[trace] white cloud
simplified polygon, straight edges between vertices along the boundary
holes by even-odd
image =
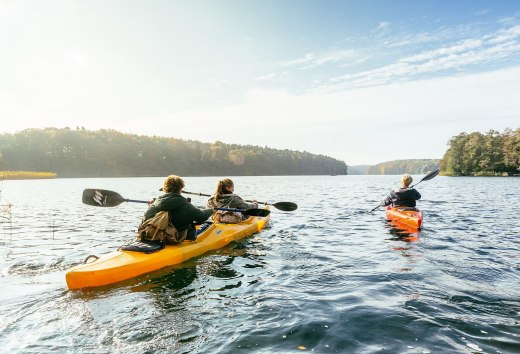
[[[482,9],[477,11],[476,10],[475,15],[480,16],[486,15],[490,13],[490,9]]]
[[[371,25],[371,31],[350,33],[343,39],[338,31],[322,37],[326,32],[307,27],[296,38],[293,33],[268,43],[276,46],[253,45],[261,37],[257,32],[239,31],[231,23],[228,31],[218,32],[227,26],[214,26],[218,21],[193,21],[190,16],[167,21],[150,27],[135,27],[133,19],[142,19],[140,12],[125,18],[95,11],[85,14],[86,5],[71,11],[50,8],[43,13],[54,17],[41,16],[41,8],[23,5],[8,5],[20,7],[18,14],[28,12],[30,16],[9,16],[9,12],[0,13],[2,28],[8,35],[0,45],[6,55],[1,55],[0,110],[3,131],[14,131],[30,127],[58,126],[84,126],[90,129],[110,128],[140,134],[153,134],[208,141],[221,141],[294,149],[334,155],[351,163],[374,163],[387,159],[415,157],[441,157],[449,137],[462,131],[510,126],[518,121],[519,67],[478,75],[467,74],[519,64],[520,30],[518,13],[498,24],[483,21],[446,27],[425,19],[423,32],[409,33],[414,20],[402,17],[394,22],[382,21]],[[272,64],[282,55],[286,56],[305,45],[295,60]],[[194,22],[207,26],[186,37],[180,29],[191,28]],[[86,25],[92,17],[100,21],[95,31]],[[283,88],[272,90],[250,89],[253,78],[259,87]],[[403,146],[394,136],[406,136]],[[280,47],[284,43],[292,43],[286,48]],[[202,17],[211,17],[209,10]],[[171,28],[167,32],[156,28]]]
[[[351,59],[352,58],[356,55],[356,52],[353,50],[346,49],[348,50],[341,50],[329,52],[315,59],[314,64],[317,65],[323,65],[327,63],[334,62],[338,62]]]
[[[307,53],[301,58],[299,58],[294,60],[286,61],[281,63],[280,66],[285,67],[299,65],[303,64],[307,64],[315,60],[315,54],[313,53]]]
[[[447,37],[447,31],[441,31],[436,33],[422,32],[396,37],[392,37],[385,39],[383,43],[386,47],[390,48],[394,48],[405,47],[430,42],[434,42],[439,41]]]
[[[440,158],[444,154],[448,140],[453,136],[465,131],[485,131],[492,129],[517,128],[520,105],[517,95],[520,90],[520,66],[488,73],[425,80],[323,94],[313,94],[293,95],[283,90],[250,90],[242,104],[216,107],[205,110],[193,110],[151,119],[151,121],[188,122],[182,129],[183,138],[212,142],[218,140],[230,143],[249,144],[308,151],[331,155],[352,164],[374,163],[401,158]],[[175,123],[162,127],[160,134],[174,136],[180,135]],[[158,135],[157,131],[142,131],[143,122],[128,123],[127,129]],[[223,122],[230,125],[233,129],[222,129]]]
[[[520,26],[515,26],[504,30],[502,30],[493,35],[489,40],[490,43],[499,43],[514,40],[520,37]]]
[[[452,45],[403,57],[389,64],[377,68],[330,78],[326,84],[315,87],[312,91],[317,92],[378,85],[415,79],[420,75],[434,75],[444,71],[464,69],[470,66],[489,64],[497,61],[515,56],[520,53],[520,43],[518,39],[520,35],[520,26],[516,26],[495,32],[482,38],[469,38],[458,42]]]
[[[477,48],[482,46],[482,40],[478,39],[466,39],[454,45],[433,50],[400,59],[399,61],[404,62],[413,62],[424,61],[432,59],[437,57],[463,52],[468,50]]]
[[[317,55],[316,53],[306,53],[303,57],[294,60],[281,63],[281,67],[297,66],[301,69],[308,69],[313,68],[324,65],[330,63],[334,63],[347,61],[352,59],[357,56],[357,51],[350,49],[343,49],[341,50],[337,50],[325,52],[321,54]]]
[[[379,38],[387,35],[389,32],[391,28],[391,23],[387,21],[380,21],[377,27],[371,31],[374,36]]]
[[[272,73],[257,77],[256,80],[261,81],[265,81],[274,79],[279,76],[277,73]]]
[[[123,114],[117,118],[112,112],[98,117],[86,107],[88,119],[73,112],[65,118],[38,112],[21,112],[19,105],[8,97],[1,97],[2,109],[8,107],[15,115],[6,114],[4,109],[2,116],[10,120],[9,128],[15,130],[48,126],[65,127],[83,126],[89,129],[110,128],[131,133],[175,137],[212,142],[219,140],[228,143],[249,144],[284,149],[304,150],[336,157],[350,164],[369,164],[403,158],[441,158],[446,149],[446,144],[451,137],[465,131],[486,131],[490,129],[519,128],[520,101],[517,96],[520,91],[520,66],[487,73],[440,78],[354,89],[322,94],[311,93],[296,95],[283,90],[251,90],[240,104],[212,106],[206,109],[189,110],[136,117]],[[27,122],[27,116],[39,118],[37,122]]]
[[[386,21],[381,21],[378,25],[377,29],[381,30],[384,29],[388,28],[391,24],[390,22]]]
[[[518,62],[510,60],[519,54],[520,36],[520,26],[508,21],[507,27],[484,34],[477,23],[459,25],[455,27],[441,27],[434,31],[409,34],[401,38],[395,36],[373,42],[368,41],[364,47],[338,49],[334,51],[308,53],[303,57],[281,64],[284,66],[308,71],[311,76],[312,70],[326,64],[337,63],[336,70],[327,77],[320,76],[321,82],[316,82],[316,77],[308,87],[309,92],[324,92],[387,84],[394,82],[410,81],[429,76],[451,75],[455,72],[467,71],[480,72],[495,66],[500,59],[502,66],[507,65],[507,60],[513,65]],[[387,29],[391,24],[386,21],[381,21],[377,29]],[[424,50],[426,42],[430,49]],[[437,47],[431,48],[435,43]],[[365,70],[356,69],[361,67]]]

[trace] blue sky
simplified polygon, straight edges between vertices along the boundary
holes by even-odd
[[[411,158],[441,158],[451,137],[462,132],[515,129],[520,125],[520,1],[93,1],[1,1],[0,7],[0,132],[14,132],[27,128],[82,126],[89,129],[110,128],[130,133],[165,136],[211,142],[218,140],[228,143],[248,144],[325,154],[355,165]]]

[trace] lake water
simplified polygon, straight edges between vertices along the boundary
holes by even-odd
[[[439,176],[417,186],[423,197],[418,206],[425,212],[424,229],[418,234],[403,234],[387,223],[382,210],[369,213],[399,181],[399,176],[296,176],[292,177],[235,177],[235,192],[245,198],[270,202],[291,201],[300,205],[297,211],[289,213],[272,209],[270,226],[259,234],[179,265],[112,286],[85,291],[68,291],[65,281],[65,272],[88,256],[109,253],[131,238],[147,205],[126,202],[115,208],[96,208],[80,203],[83,188],[101,188],[116,191],[126,198],[146,200],[158,195],[163,178],[62,179],[3,182],[0,204],[12,203],[11,222],[0,223],[0,351],[8,353],[76,352],[93,353],[284,353],[306,352],[327,353],[429,353],[450,352],[520,353],[520,178],[452,178]],[[207,193],[213,192],[217,178],[187,177],[185,190]],[[193,205],[205,205],[205,197],[192,197]]]

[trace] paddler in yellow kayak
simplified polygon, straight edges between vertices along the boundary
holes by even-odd
[[[227,208],[244,209],[246,210],[258,208],[258,204],[253,198],[253,203],[247,203],[240,197],[234,193],[234,184],[232,180],[228,178],[223,179],[218,181],[216,191],[212,197],[208,199],[207,206],[209,208]],[[214,212],[213,218],[216,222],[227,223],[238,223],[248,218],[245,214],[229,211],[219,211]]]
[[[192,222],[201,223],[207,220],[213,213],[213,209],[200,209],[191,204],[186,198],[181,195],[182,190],[185,184],[181,177],[174,175],[170,175],[165,179],[162,189],[165,193],[156,199],[152,200],[147,211],[144,213],[143,221],[148,220],[161,211],[165,211],[169,212],[169,222],[188,240],[195,240],[195,228]],[[188,234],[184,235],[185,230]]]
[[[393,207],[406,207],[415,208],[417,200],[421,199],[420,193],[414,188],[409,187],[413,181],[413,177],[408,174],[404,174],[401,178],[401,187],[397,189],[392,191],[388,197],[383,201],[379,204],[383,207],[392,204]]]

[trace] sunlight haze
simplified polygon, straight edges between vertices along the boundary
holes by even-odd
[[[204,141],[258,145],[327,155],[344,161],[349,165],[370,164],[399,159],[429,159],[442,158],[450,138],[462,132],[516,129],[520,124],[520,1],[135,1],[12,1],[0,0],[0,133],[12,133],[28,128],[61,127],[117,130],[122,132]]]

